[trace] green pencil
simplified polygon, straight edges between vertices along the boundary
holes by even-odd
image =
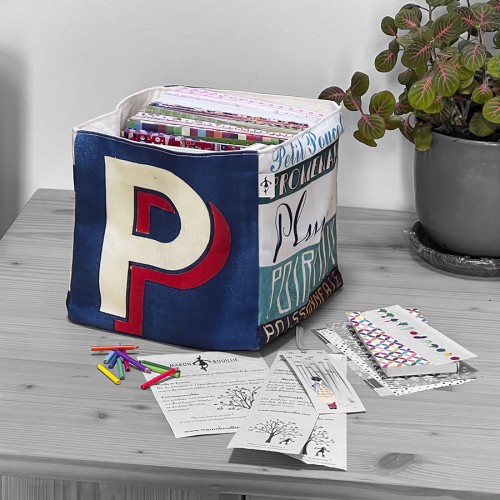
[[[164,373],[166,371],[170,370],[172,367],[167,366],[152,362],[144,360],[141,360],[141,363],[148,367],[152,372],[160,373]],[[178,370],[171,376],[178,379],[180,375],[180,370]]]
[[[117,359],[117,361],[118,371],[120,380],[124,380],[125,378],[124,366],[123,361],[119,356]]]

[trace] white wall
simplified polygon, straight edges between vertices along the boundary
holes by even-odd
[[[371,91],[381,90],[386,86],[400,92],[387,76],[373,71],[373,59],[390,41],[379,29],[379,21],[387,14],[393,15],[401,5],[401,0],[178,0],[51,0],[1,0],[0,24],[0,236],[36,189],[40,187],[72,189],[71,129],[75,125],[113,109],[118,101],[129,94],[147,87],[166,84],[181,84],[294,95],[316,98],[322,89],[333,84],[347,87],[352,73],[358,69],[373,74]],[[389,134],[376,150],[357,143],[352,137],[357,116],[350,113],[346,117],[348,129],[341,140],[341,161],[339,173],[339,200],[342,205],[390,209],[413,209],[412,178],[412,148],[396,131]]]

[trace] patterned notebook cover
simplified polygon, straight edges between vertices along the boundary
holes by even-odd
[[[421,375],[443,373],[455,373],[458,369],[458,362],[453,362],[439,366],[435,365],[396,339],[387,334],[382,330],[358,312],[349,312],[347,315],[358,336],[383,371],[388,376],[404,376]],[[417,309],[407,309],[411,315],[425,322],[425,320],[421,314]]]

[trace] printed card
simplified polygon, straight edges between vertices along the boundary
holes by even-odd
[[[377,365],[373,358],[364,345],[359,339],[357,334],[351,331],[346,323],[341,322],[333,324],[327,328],[312,331],[334,352],[342,352],[348,356],[348,366],[359,377],[375,392],[381,397],[393,395],[400,396],[433,389],[444,388],[462,384],[475,380],[475,371],[465,363],[460,363],[459,372],[455,374],[441,375],[430,375],[403,377],[387,377]]]
[[[427,324],[423,322],[399,305],[366,311],[360,313],[364,318],[379,328],[388,335],[396,339],[407,347],[435,365],[441,365],[456,361],[465,360],[476,356],[472,353]]]
[[[335,415],[320,415],[313,430],[305,444],[299,455],[289,455],[305,463],[313,465],[318,465],[345,470],[347,470],[347,414],[337,414]]]
[[[168,421],[176,438],[208,434],[232,433],[236,431],[252,407],[256,396],[268,372],[267,364],[258,352],[242,355],[223,352],[202,352],[198,353],[139,356],[139,361],[147,361],[180,369],[180,377],[166,380],[150,387],[161,409]],[[158,374],[145,374],[146,379],[150,379]]]
[[[273,451],[289,454],[300,454],[313,430],[317,420],[318,415],[297,378],[281,355],[278,353],[253,407],[229,444],[227,448],[244,448]]]
[[[321,415],[340,413],[352,413],[365,411],[364,406],[345,375],[347,359],[344,355],[333,359],[326,351],[306,351],[305,353],[299,352],[289,352],[283,356],[300,381],[316,411]]]

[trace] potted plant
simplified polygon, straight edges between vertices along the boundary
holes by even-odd
[[[320,93],[319,98],[332,100],[361,115],[354,138],[369,146],[376,146],[387,130],[399,129],[405,137],[415,145],[414,166],[414,184],[417,215],[426,235],[445,253],[454,253],[466,256],[500,258],[500,54],[494,52],[500,48],[500,0],[478,2],[451,0],[426,0],[420,4],[408,3],[403,5],[394,17],[386,16],[381,21],[382,32],[390,38],[388,47],[375,57],[375,67],[380,73],[395,70],[403,92],[397,98],[387,89],[371,95],[367,105],[364,101],[369,87],[369,76],[358,71],[352,76],[349,88],[345,89],[332,85]]]

